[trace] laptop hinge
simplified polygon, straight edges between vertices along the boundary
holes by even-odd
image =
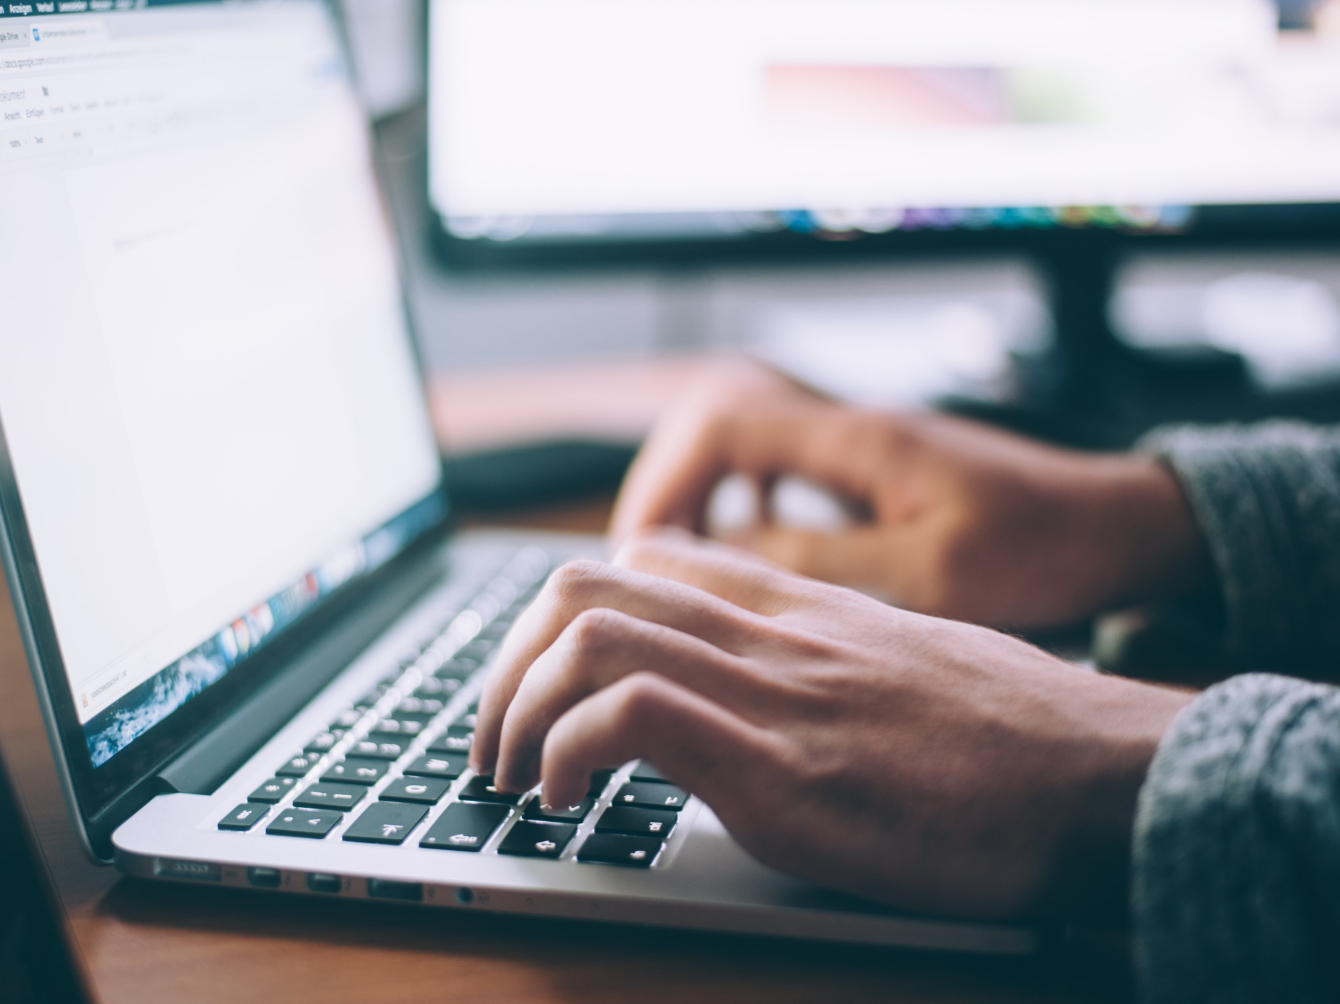
[[[225,718],[171,761],[154,779],[162,792],[211,794],[313,698],[328,683],[370,645],[423,594],[444,575],[443,550],[433,547],[418,561],[408,567],[347,616],[343,617]]]

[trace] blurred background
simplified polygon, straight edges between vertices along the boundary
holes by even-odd
[[[658,411],[717,351],[749,350],[831,395],[876,406],[940,405],[1064,443],[1120,448],[1157,422],[1289,416],[1340,419],[1340,4],[1333,0],[1186,0],[1068,5],[1041,0],[920,4],[912,0],[620,4],[601,0],[342,0],[357,73],[376,131],[408,270],[412,311],[461,500],[490,508],[610,490]]]

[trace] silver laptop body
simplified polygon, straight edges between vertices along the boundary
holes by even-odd
[[[72,816],[87,854],[142,878],[297,894],[992,953],[1033,952],[1040,935],[1028,927],[914,917],[818,889],[757,864],[736,845],[709,809],[640,763],[595,778],[582,806],[553,808],[501,795],[464,767],[482,675],[508,626],[560,562],[604,553],[599,538],[505,532],[449,533],[450,508],[397,280],[393,239],[377,193],[369,135],[346,74],[336,19],[319,0],[158,5],[110,2],[9,5],[0,23],[0,499],[5,567]]]

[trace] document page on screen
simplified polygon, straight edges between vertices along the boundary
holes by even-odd
[[[245,10],[208,5],[155,8],[126,15],[32,18],[44,40],[0,55],[0,256],[0,415],[78,714],[88,724],[191,652],[213,657],[216,675],[257,644],[291,611],[367,563],[367,537],[435,491],[440,469],[403,315],[388,225],[373,181],[365,122],[344,77],[340,51],[323,4],[297,1]],[[102,750],[107,757],[173,703],[158,693],[156,709]]]

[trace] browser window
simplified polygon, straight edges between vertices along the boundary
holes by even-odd
[[[0,19],[0,414],[75,704],[98,765],[228,671],[343,583],[385,560],[440,514],[440,467],[406,331],[389,230],[372,177],[366,130],[325,5],[309,0],[260,5],[252,18],[211,3],[116,11],[131,4],[43,4]]]

